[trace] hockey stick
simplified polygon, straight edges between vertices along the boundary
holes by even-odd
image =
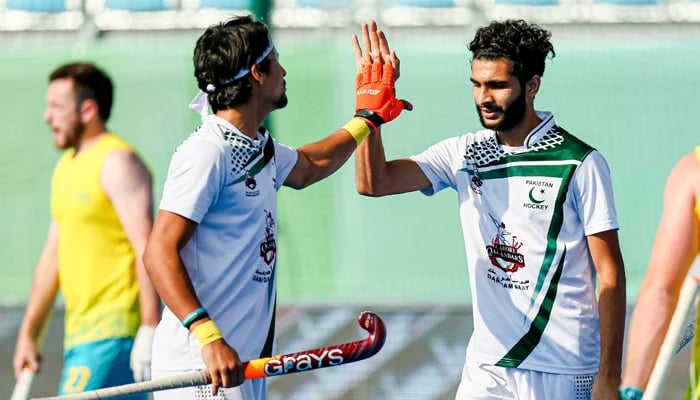
[[[384,323],[378,315],[369,311],[363,311],[358,318],[358,322],[363,329],[369,332],[369,336],[363,340],[282,355],[251,360],[244,363],[245,379],[257,379],[282,375],[347,364],[369,358],[378,352],[382,347],[386,338],[386,329]],[[211,384],[211,379],[207,370],[199,370],[171,377],[95,390],[81,393],[63,396],[38,398],[32,400],[96,400],[125,395]]]
[[[29,395],[35,374],[35,372],[25,367],[20,373],[16,381],[10,400],[25,400],[29,399]],[[44,339],[50,325],[53,313],[53,309],[52,307],[49,313],[41,328],[37,342],[37,351],[40,351],[44,341]]]
[[[695,326],[694,315],[696,311],[696,298],[700,285],[700,278],[695,274],[700,266],[700,258],[696,258],[681,288],[677,305],[672,317],[665,337],[661,347],[645,390],[643,397],[644,400],[655,400],[668,373],[674,357],[685,345],[691,341],[694,335]],[[691,323],[686,323],[689,315]]]
[[[27,400],[29,397],[29,395],[35,374],[35,372],[27,368],[22,370],[17,378],[11,397],[11,400]]]

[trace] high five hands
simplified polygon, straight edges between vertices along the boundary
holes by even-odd
[[[378,29],[375,21],[371,19],[370,23],[362,23],[362,46],[357,35],[352,35],[356,64],[356,98],[355,115],[364,119],[373,125],[374,130],[382,124],[395,119],[404,109],[409,111],[414,108],[408,101],[397,99],[395,95],[395,81],[400,77],[400,62],[394,50],[390,50],[384,31]]]

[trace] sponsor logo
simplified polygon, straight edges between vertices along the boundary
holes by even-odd
[[[247,174],[246,173],[245,185],[247,189],[245,193],[247,197],[253,197],[258,196],[260,192],[259,189],[256,189],[257,185],[257,183],[254,176]]]
[[[483,181],[480,176],[476,175],[473,175],[471,179],[470,187],[474,193],[479,194],[480,196],[481,192],[481,189],[480,189],[483,184]]]
[[[504,222],[500,221],[489,214],[489,215],[497,230],[497,232],[490,245],[486,246],[487,253],[492,265],[505,272],[515,272],[519,269],[525,267],[525,259],[523,254],[518,251],[523,246],[523,242],[518,242],[516,237],[510,232],[506,230],[506,226]]]
[[[493,268],[489,268],[487,274],[487,278],[492,281],[500,285],[504,288],[508,289],[523,290],[528,290],[530,285],[529,284],[529,280],[521,281],[517,280],[514,276],[508,275],[503,275],[502,272],[497,271]]]
[[[261,270],[256,270],[253,280],[257,282],[266,283],[270,281],[271,279],[272,272],[274,268],[276,256],[275,221],[270,211],[265,210],[266,216],[265,239],[259,244],[259,254],[267,266],[268,268]]]
[[[381,91],[377,89],[359,89],[361,90],[357,90],[356,95],[365,95],[363,94],[371,95],[373,96],[378,94]]]
[[[76,203],[88,203],[91,199],[91,197],[89,193],[85,192],[76,192],[74,198]]]
[[[331,350],[325,350],[319,354],[308,354],[284,356],[279,359],[271,359],[264,364],[264,369],[267,376],[274,376],[292,372],[300,372],[330,366],[340,365],[344,362],[343,351],[340,349],[335,349]]]
[[[255,180],[254,176],[248,175],[246,177],[245,183],[246,187],[252,190],[256,188],[257,184],[256,180]]]
[[[472,191],[476,194],[481,195],[482,193],[481,188],[484,184],[483,180],[480,175],[476,165],[474,161],[470,159],[468,154],[464,156],[463,166],[463,170],[470,176],[469,180],[469,184]]]

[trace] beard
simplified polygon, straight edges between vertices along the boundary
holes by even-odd
[[[281,109],[285,107],[288,103],[288,98],[286,94],[287,93],[281,95],[281,96],[274,104],[275,109]]]
[[[522,89],[520,95],[510,104],[503,108],[498,107],[497,110],[503,113],[500,119],[494,122],[489,122],[485,121],[481,112],[479,105],[476,105],[477,112],[481,125],[485,128],[498,131],[505,131],[513,128],[519,124],[523,120],[526,110],[526,102],[525,91]]]
[[[56,148],[61,149],[65,149],[77,146],[85,130],[85,125],[79,120],[77,120],[68,128],[63,136],[61,141],[55,143]]]

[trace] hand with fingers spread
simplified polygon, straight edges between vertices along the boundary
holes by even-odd
[[[357,69],[356,86],[356,97],[355,116],[363,118],[371,124],[374,129],[384,123],[394,120],[404,109],[412,111],[412,105],[404,100],[397,99],[395,95],[395,82],[400,73],[399,60],[394,51],[389,49],[388,42],[383,31],[377,28],[377,23],[373,20],[368,23],[362,23],[362,47],[357,36],[353,34],[353,42]]]

